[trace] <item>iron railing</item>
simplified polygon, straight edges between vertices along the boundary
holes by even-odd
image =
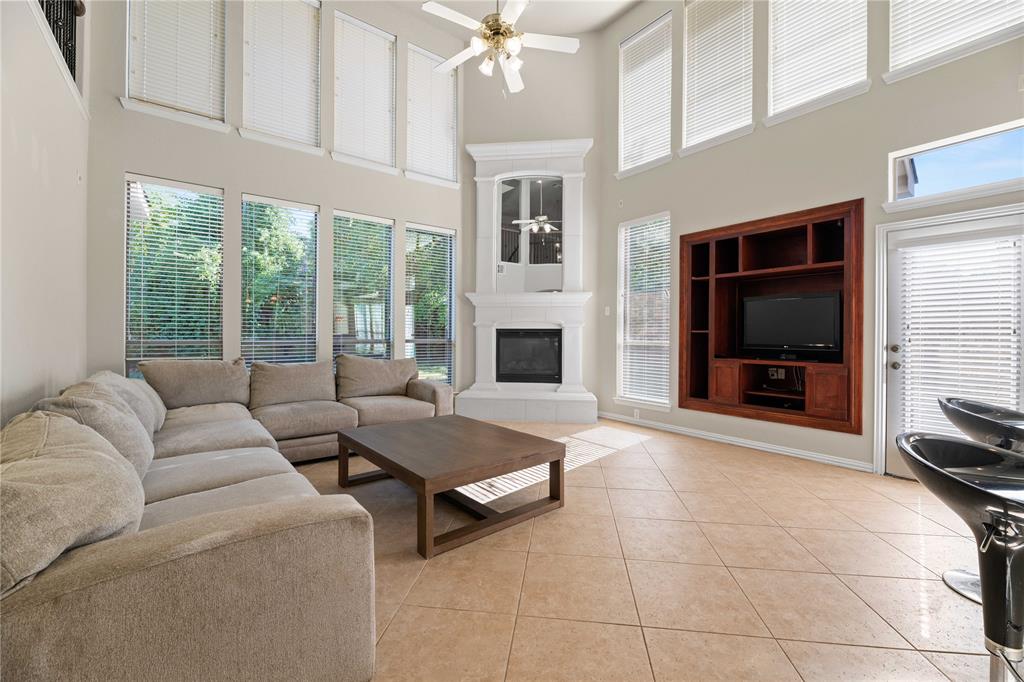
[[[85,7],[83,0],[39,0],[40,5],[64,59],[73,78],[77,77],[76,73],[77,35],[77,17],[84,15]]]

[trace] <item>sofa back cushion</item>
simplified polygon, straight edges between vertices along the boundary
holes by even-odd
[[[249,401],[249,376],[242,357],[232,361],[208,360],[152,360],[140,362],[139,367],[147,382],[156,390],[167,409],[203,404],[235,402],[246,406]]]
[[[49,412],[30,412],[15,417],[0,433],[0,506],[3,510],[2,523],[3,544],[0,550],[0,597],[20,587],[69,549],[139,529],[145,497],[141,482],[130,464],[99,434],[67,417]]]
[[[333,364],[329,359],[323,362],[279,364],[256,362],[251,366],[249,408],[256,408],[276,404],[317,400],[334,401],[335,391]]]
[[[415,359],[380,360],[351,355],[343,354],[336,357],[337,391],[337,399],[382,395],[404,395],[409,381],[418,377],[418,371]]]
[[[147,431],[150,437],[162,427],[167,413],[167,409],[159,396],[145,380],[128,378],[123,375],[107,370],[95,373],[85,381],[92,381],[108,386],[124,400],[135,413]]]
[[[66,388],[59,397],[41,400],[35,406],[34,410],[52,412],[66,416],[92,429],[109,442],[134,468],[140,479],[145,475],[154,455],[154,445],[151,437],[131,407],[108,386],[92,381],[83,381]]]

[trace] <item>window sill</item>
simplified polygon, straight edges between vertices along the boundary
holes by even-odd
[[[754,131],[756,127],[755,123],[749,124],[704,140],[692,145],[682,147],[678,152],[678,157],[685,157],[748,135]]]
[[[613,398],[613,402],[617,405],[639,409],[663,413],[668,413],[672,410],[669,404],[644,401],[619,397]]]
[[[974,199],[1024,191],[1024,178],[1018,178],[1009,180],[919,197],[913,197],[885,202],[882,206],[886,213],[896,213]]]
[[[266,143],[301,152],[316,156],[322,156],[326,153],[323,148],[300,142],[290,140],[273,135],[245,128],[238,128],[239,135],[243,138]]]
[[[622,179],[639,174],[670,162],[673,158],[672,152],[661,157],[627,169],[618,171],[614,174],[617,179]]]
[[[391,166],[377,162],[353,156],[337,151],[332,151],[331,156],[334,161],[372,170],[392,175],[397,175],[399,171],[395,166]]]
[[[867,78],[861,81],[832,92],[827,93],[816,98],[793,106],[780,112],[769,115],[763,121],[765,126],[771,126],[832,105],[868,92],[871,86],[871,80]]]
[[[119,97],[120,103],[125,110],[142,113],[196,126],[223,133],[228,133],[234,128],[225,122],[199,115],[180,111],[169,107],[141,101],[126,97]]]
[[[404,174],[406,178],[417,181],[451,189],[460,189],[460,183],[446,179],[436,177],[408,170],[404,170]]]
[[[982,37],[970,42],[921,59],[907,65],[893,69],[882,75],[882,79],[887,85],[971,55],[998,45],[1024,36],[1024,23],[1020,23]]]

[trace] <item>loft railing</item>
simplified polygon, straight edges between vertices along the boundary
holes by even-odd
[[[83,16],[85,12],[85,6],[83,0],[38,0],[42,10],[70,72],[73,78],[77,77],[76,70],[77,40],[77,17]]]

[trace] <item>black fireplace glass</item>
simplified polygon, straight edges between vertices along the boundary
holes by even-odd
[[[561,330],[557,329],[497,329],[496,378],[498,382],[561,383],[562,356],[561,349]]]

